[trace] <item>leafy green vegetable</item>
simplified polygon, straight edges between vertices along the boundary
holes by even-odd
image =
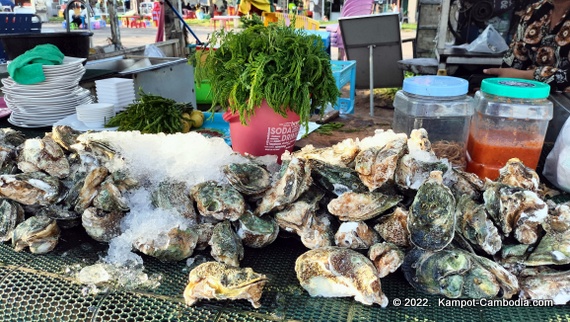
[[[311,115],[324,110],[318,108],[329,103],[334,104],[340,94],[333,76],[329,57],[320,38],[315,35],[310,35],[299,29],[295,29],[293,21],[288,28],[282,24],[253,25],[240,32],[220,30],[212,33],[210,45],[200,49],[191,58],[196,68],[197,84],[206,79],[210,81],[212,98],[212,111],[219,105],[224,110],[239,114],[241,122],[245,125],[263,100],[278,113],[285,116],[289,109],[299,115],[301,124],[307,127]]]
[[[121,131],[139,131],[142,133],[174,133],[182,131],[182,113],[189,112],[193,110],[191,103],[179,103],[174,100],[155,95],[145,93],[139,89],[139,99],[133,103],[127,106],[126,110],[111,118],[105,127],[117,127]]]
[[[322,125],[314,131],[317,133],[319,133],[325,135],[331,135],[334,130],[337,130],[343,127],[344,125],[343,123],[337,122],[331,122]]]

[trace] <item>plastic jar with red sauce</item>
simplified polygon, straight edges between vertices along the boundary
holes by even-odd
[[[471,119],[466,154],[467,165],[466,171],[477,174],[480,178],[498,179],[499,169],[503,167],[510,158],[518,158],[528,167],[535,169],[538,164],[549,121],[553,116],[553,104],[547,99],[550,92],[550,86],[544,83],[529,80],[509,78],[489,78],[483,80],[479,91],[475,92],[474,99],[475,113]]]

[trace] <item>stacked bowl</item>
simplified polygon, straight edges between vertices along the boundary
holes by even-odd
[[[115,114],[114,105],[109,103],[92,103],[90,104],[86,104],[80,105],[76,107],[77,119],[89,127],[96,128],[102,128]]]
[[[121,78],[109,78],[95,81],[97,97],[97,101],[100,103],[112,103],[115,107],[115,112],[123,111],[130,104],[135,100],[135,91],[133,79]]]
[[[85,73],[85,69],[83,65],[84,58],[65,57],[61,65],[44,65],[42,68],[45,75],[45,80],[39,83],[28,85],[19,84],[10,77],[1,79],[3,85],[2,89],[7,107],[12,111],[8,120],[11,124],[21,127],[32,128],[52,126],[57,121],[75,113],[77,105],[92,103],[93,101],[90,91],[79,86],[79,82]]]

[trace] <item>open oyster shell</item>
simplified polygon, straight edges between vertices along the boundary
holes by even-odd
[[[183,294],[185,303],[190,306],[194,305],[199,299],[229,300],[247,299],[255,309],[261,306],[260,301],[264,287],[268,280],[267,276],[255,272],[250,268],[237,268],[226,264],[215,262],[206,262],[193,269],[189,274],[189,280]]]

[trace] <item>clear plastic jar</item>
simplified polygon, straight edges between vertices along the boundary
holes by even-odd
[[[449,76],[433,76],[417,76],[404,79],[402,89],[396,93],[393,104],[395,109],[392,127],[395,132],[402,132],[409,135],[413,129],[425,128],[434,151],[438,157],[446,157],[456,166],[464,168],[466,163],[464,158],[469,129],[470,119],[474,111],[471,97],[467,95],[468,89],[468,82],[460,78]]]
[[[499,175],[499,169],[503,167],[510,158],[518,158],[527,166],[534,169],[537,167],[549,122],[553,115],[553,104],[547,99],[550,92],[550,86],[544,83],[529,80],[506,78],[491,78],[483,80],[481,88],[474,96],[475,113],[471,120],[466,156],[467,164],[466,170],[476,174],[481,178],[497,179]]]

